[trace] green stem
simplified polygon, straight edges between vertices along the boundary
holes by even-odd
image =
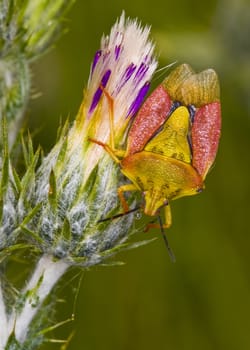
[[[53,256],[45,255],[40,258],[34,271],[31,277],[26,286],[22,292],[22,294],[25,298],[24,305],[19,313],[14,311],[10,317],[8,324],[8,335],[10,336],[14,329],[15,339],[21,344],[26,340],[31,323],[35,315],[36,315],[43,303],[46,298],[50,293],[55,285],[70,266],[62,260],[54,261]]]
[[[7,317],[3,294],[1,282],[0,285],[0,328],[1,332],[0,341],[0,350],[3,350],[7,340]]]

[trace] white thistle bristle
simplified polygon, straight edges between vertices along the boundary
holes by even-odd
[[[103,92],[103,87],[113,102],[113,114],[115,141],[119,144],[124,141],[124,137],[130,118],[134,116],[140,107],[148,91],[152,77],[157,67],[157,62],[154,56],[154,44],[149,40],[150,28],[149,26],[142,27],[138,20],[125,19],[125,14],[123,13],[111,30],[110,35],[102,37],[100,50],[97,51],[92,64],[90,76],[87,89],[85,95],[82,112],[84,116],[85,123],[82,125],[81,138],[90,136],[102,142],[109,143],[111,125],[109,120],[111,109],[108,99]],[[93,144],[88,150],[86,156],[88,166],[85,175],[85,180],[104,153],[102,148]],[[77,133],[72,133],[73,143],[78,144]],[[91,128],[91,135],[88,134]]]
[[[153,56],[154,46],[149,39],[150,27],[147,26],[143,28],[137,20],[125,19],[124,12],[112,28],[109,36],[103,36],[101,42],[101,47],[99,53],[99,57],[94,60],[88,86],[88,98],[89,108],[91,109],[91,102],[96,91],[100,86],[103,77],[107,71],[111,71],[108,81],[105,87],[110,96],[114,99],[114,115],[115,121],[123,123],[120,119],[128,116],[129,110],[136,98],[139,92],[144,87],[145,83],[150,81],[157,66],[157,62]]]

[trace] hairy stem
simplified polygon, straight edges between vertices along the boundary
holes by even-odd
[[[27,333],[32,320],[40,308],[44,300],[48,296],[55,285],[61,277],[67,270],[69,266],[68,264],[61,260],[57,261],[54,261],[52,256],[45,255],[40,258],[34,271],[30,279],[27,284],[22,293],[25,297],[25,301],[20,313],[11,315],[8,330],[10,335],[14,328],[16,340],[22,344],[26,339]]]
[[[0,282],[0,333],[1,331],[0,338],[0,350],[3,350],[4,348],[4,344],[6,343],[7,339],[7,317],[5,305],[2,289],[2,286]]]

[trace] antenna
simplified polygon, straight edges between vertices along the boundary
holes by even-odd
[[[160,215],[156,218],[158,218],[159,223],[162,236],[164,240],[164,242],[166,246],[169,256],[172,262],[174,263],[176,260],[175,256],[169,244],[166,234],[164,230],[163,223],[161,218]]]
[[[163,223],[161,217],[159,216],[161,215],[157,216],[159,223],[161,233],[166,247],[170,258],[171,262],[176,262],[176,259],[174,254],[170,246],[165,232],[164,229]],[[98,220],[98,223],[105,222],[111,220],[116,219],[125,215],[127,215],[141,209],[141,207],[136,207],[130,210],[113,216]]]
[[[123,216],[134,212],[142,208],[139,207],[136,207],[130,210],[116,215],[110,217],[104,218],[106,219],[101,219],[97,221],[98,223],[103,222],[104,222],[118,218]]]

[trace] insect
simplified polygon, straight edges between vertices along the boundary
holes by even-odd
[[[124,212],[129,211],[128,205],[124,196],[124,192],[141,191],[145,199],[144,214],[151,216],[159,216],[160,208],[164,209],[164,219],[161,228],[169,228],[172,221],[169,201],[185,196],[195,195],[203,190],[205,178],[214,161],[217,151],[220,135],[221,126],[220,95],[218,78],[214,70],[209,69],[196,74],[188,64],[182,64],[172,71],[169,75],[152,93],[145,101],[132,123],[127,138],[126,150],[116,150],[113,140],[110,145],[103,143],[98,140],[90,138],[90,141],[102,146],[120,167],[121,171],[131,182],[118,188],[118,193]],[[110,108],[111,120],[113,119],[112,98],[104,89],[105,96],[110,100]],[[111,135],[110,139],[114,140],[113,126],[110,131]]]

